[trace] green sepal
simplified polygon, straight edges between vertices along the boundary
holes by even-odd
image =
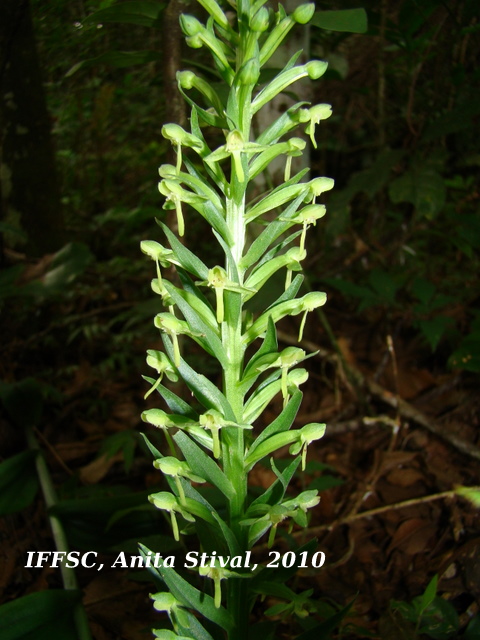
[[[235,496],[235,490],[231,482],[217,464],[185,434],[179,431],[174,437],[175,441],[180,448],[185,458],[193,472],[209,481],[215,486],[230,500]]]
[[[161,566],[157,568],[150,566],[148,569],[153,575],[161,579],[167,586],[170,592],[178,600],[185,606],[193,609],[209,620],[213,622],[229,633],[233,630],[233,621],[231,616],[227,610],[223,607],[216,607],[213,598],[207,594],[203,593],[194,587],[177,573],[174,568]],[[139,544],[140,553],[146,558],[147,554],[150,550],[142,544]]]

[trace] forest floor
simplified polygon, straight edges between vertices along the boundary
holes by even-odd
[[[480,485],[480,399],[477,380],[473,375],[442,369],[426,355],[414,335],[385,336],[375,323],[363,323],[333,302],[326,315],[336,334],[336,351],[328,340],[321,322],[310,321],[303,347],[310,351],[320,351],[310,362],[310,375],[297,424],[314,421],[327,422],[326,436],[310,449],[306,474],[298,476],[296,489],[315,487],[321,490],[321,502],[314,511],[308,530],[278,535],[275,548],[284,553],[293,539],[298,543],[315,537],[326,558],[325,566],[300,570],[292,587],[297,592],[312,589],[311,600],[336,610],[354,601],[344,625],[342,638],[413,638],[413,623],[403,619],[391,602],[410,602],[423,593],[433,576],[439,575],[437,594],[451,603],[459,617],[461,630],[480,609],[480,514],[469,501],[452,493],[455,487]],[[85,350],[72,374],[64,378],[62,406],[49,409],[37,436],[61,497],[113,497],[151,490],[160,480],[146,452],[137,449],[128,473],[124,471],[131,452],[127,435],[144,430],[139,417],[146,405],[144,384],[134,366],[129,376],[100,373],[92,364],[95,354]],[[148,637],[151,625],[160,625],[161,615],[154,612],[149,597],[152,587],[144,572],[109,567],[126,544],[102,545],[102,536],[108,536],[109,526],[100,513],[76,513],[66,530],[72,534],[72,549],[98,549],[104,570],[78,569],[78,578],[84,593],[84,603],[95,640],[140,640]],[[61,584],[57,568],[25,568],[27,550],[53,550],[52,535],[40,493],[30,507],[1,521],[3,571],[0,577],[0,599],[4,602]],[[260,467],[251,474],[250,485],[267,487],[274,477],[271,469]],[[119,436],[128,445],[115,452],[99,449],[106,436]],[[296,342],[296,326],[283,324],[279,338],[285,345]],[[289,639],[292,631],[287,623],[280,623],[275,637]],[[132,347],[137,355],[154,346],[138,340]],[[36,352],[30,375],[35,376],[43,355]],[[25,345],[12,341],[10,356]],[[265,544],[257,550],[256,558],[266,554]],[[278,603],[271,597],[263,608]],[[160,523],[164,535],[169,535],[168,528]],[[86,538],[74,537],[85,530]],[[184,553],[184,549],[174,549],[171,553]],[[9,444],[16,440],[11,430]],[[86,521],[97,537],[90,535]],[[268,410],[273,417],[275,405]]]

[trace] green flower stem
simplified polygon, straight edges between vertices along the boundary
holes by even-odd
[[[55,506],[57,502],[57,498],[50,474],[44,458],[39,450],[36,460],[36,468],[46,506],[48,510]],[[80,601],[75,607],[73,613],[75,625],[79,640],[92,640],[92,638],[85,610]],[[59,519],[53,515],[49,515],[49,520],[56,548],[59,551],[69,552],[69,545],[62,525]],[[74,570],[61,563],[60,568],[63,583],[65,590],[78,590],[79,587]],[[40,449],[32,427],[28,427],[26,431],[27,442],[30,449],[37,451]]]

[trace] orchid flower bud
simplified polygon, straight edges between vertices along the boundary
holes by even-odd
[[[244,63],[241,68],[238,75],[238,82],[243,85],[255,85],[259,79],[260,73],[260,69],[259,64],[257,58],[251,58]]]
[[[204,30],[204,26],[198,19],[191,15],[185,14],[180,15],[180,25],[183,32],[186,36],[190,37],[198,35]]]
[[[261,33],[267,30],[269,26],[269,10],[265,7],[261,7],[252,17],[250,20],[250,29],[255,32]]]
[[[197,89],[205,98],[208,103],[216,110],[218,116],[223,117],[224,107],[218,95],[209,83],[191,71],[186,70],[184,71],[179,71],[176,76],[179,87],[185,90],[190,90],[193,88]]]
[[[310,21],[314,14],[315,10],[315,3],[307,3],[298,6],[292,13],[292,19],[297,23],[302,25],[306,24]]]
[[[328,62],[317,60],[313,60],[306,63],[305,67],[307,71],[308,77],[313,80],[320,78],[325,72],[328,66]]]

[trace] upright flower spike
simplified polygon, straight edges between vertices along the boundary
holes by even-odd
[[[180,461],[175,457],[168,456],[154,461],[153,466],[164,474],[174,478],[175,483],[177,488],[181,504],[184,506],[186,505],[184,490],[180,480],[181,477],[185,478],[193,482],[200,483],[206,483],[205,479],[193,473],[190,468],[187,462]]]
[[[142,419],[164,430],[173,454],[158,459],[153,465],[165,474],[172,491],[153,494],[149,500],[168,514],[176,540],[180,537],[178,514],[197,525],[187,527],[201,535],[201,551],[240,554],[247,552],[264,535],[271,547],[281,521],[306,527],[308,511],[318,504],[316,491],[304,491],[297,497],[286,493],[288,470],[261,496],[249,495],[248,474],[260,460],[276,455],[284,446],[299,457],[288,466],[291,471],[300,459],[305,469],[308,445],[323,435],[324,426],[315,423],[302,428],[292,427],[302,396],[298,389],[308,378],[307,370],[296,365],[312,355],[295,346],[278,350],[277,322],[300,314],[300,340],[307,313],[325,303],[325,293],[298,294],[302,278],[294,276],[306,254],[306,232],[326,211],[319,197],[334,185],[328,177],[304,181],[307,169],[292,177],[292,158],[301,155],[307,143],[292,132],[300,123],[315,147],[316,126],[331,113],[330,107],[299,101],[259,133],[254,119],[259,110],[301,78],[319,79],[328,65],[320,60],[299,63],[299,53],[280,72],[266,75],[262,68],[295,24],[306,24],[315,12],[314,3],[300,5],[288,16],[280,3],[276,11],[266,8],[266,0],[198,0],[210,16],[204,25],[194,16],[182,16],[181,26],[189,46],[208,49],[213,68],[204,78],[191,71],[177,72],[177,87],[191,108],[188,129],[166,124],[163,132],[177,150],[176,165],[161,165],[159,190],[166,198],[164,209],[176,209],[179,235],[185,234],[185,205],[201,215],[213,232],[216,250],[195,253],[195,243],[186,247],[166,228],[171,254],[157,253],[158,245],[145,246],[147,252],[157,263],[157,276],[151,286],[171,312],[157,315],[154,324],[164,332],[167,357],[152,349],[147,360],[159,375],[149,394],[156,388],[173,414],[157,409],[144,412]],[[200,639],[214,631],[203,627],[203,617],[222,628],[226,638],[247,638],[249,612],[260,583],[251,584],[252,571],[235,572],[219,565],[223,558],[200,569],[200,574],[213,580],[215,610],[209,597],[197,599],[186,574],[179,578],[167,565],[160,570],[175,599],[157,598],[156,608],[169,614],[174,631],[158,630],[160,640],[186,640],[184,633]],[[268,169],[274,158],[284,155],[286,183],[260,194],[251,186],[256,176]],[[263,421],[265,409],[282,393],[284,407],[264,431],[246,438],[245,430]],[[293,593],[291,611],[304,618],[308,613],[308,593],[297,597]],[[195,352],[181,357],[177,336],[184,333],[196,339]],[[280,269],[286,269],[286,291],[278,296],[269,282]],[[215,492],[215,503],[210,507],[208,494],[189,485],[204,478]],[[173,285],[161,272],[162,260],[177,267],[179,278]],[[189,388],[180,392],[159,381],[175,375]],[[213,365],[200,368],[192,361],[204,352]],[[264,227],[251,241],[250,224]],[[205,286],[215,291],[215,302],[208,303],[214,292],[205,294]],[[221,586],[227,591],[223,610]],[[210,141],[219,139],[218,146],[209,148]],[[178,608],[177,597],[185,608]],[[175,429],[175,443],[170,435]]]

